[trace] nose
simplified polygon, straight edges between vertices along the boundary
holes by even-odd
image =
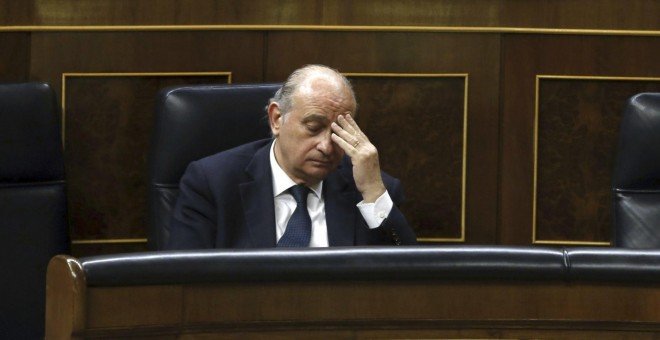
[[[320,136],[321,140],[317,143],[317,148],[320,152],[326,156],[327,156],[331,155],[334,151],[335,146],[334,143],[331,138],[331,132],[332,134],[331,130],[329,133],[324,134]]]

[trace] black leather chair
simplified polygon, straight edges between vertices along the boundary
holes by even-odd
[[[43,338],[45,319],[45,298],[46,270],[48,262],[54,255],[69,253],[69,247],[63,158],[58,107],[54,93],[47,83],[26,83],[22,84],[0,84],[0,238],[2,279],[0,279],[0,338],[13,339]]]
[[[279,88],[280,84],[247,84],[245,85],[206,85],[175,87],[166,89],[160,92],[157,98],[154,131],[151,145],[149,165],[149,248],[153,250],[162,249],[168,237],[166,228],[171,216],[171,211],[177,199],[179,181],[188,164],[192,161],[252,141],[270,137],[270,131],[265,109],[269,100]]]
[[[621,124],[617,155],[614,172],[612,189],[614,208],[614,238],[616,247],[637,248],[660,248],[660,93],[641,93],[630,98],[624,111]]]

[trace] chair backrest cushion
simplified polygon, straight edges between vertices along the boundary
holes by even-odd
[[[613,236],[616,246],[632,248],[660,248],[660,93],[641,93],[630,98],[624,111],[621,124],[612,188],[614,211]]]
[[[19,84],[0,84],[0,160],[2,164],[0,168],[0,182],[23,182],[61,180],[64,174],[64,165],[62,153],[60,126],[57,103],[53,92],[48,84],[42,83],[23,83]]]

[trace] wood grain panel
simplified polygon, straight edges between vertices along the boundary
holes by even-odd
[[[176,85],[211,83],[228,83],[226,75],[210,76],[159,76],[155,75],[133,76],[108,76],[73,76],[65,78],[66,90],[64,94],[66,105],[64,115],[65,166],[67,171],[69,213],[72,239],[129,238],[142,238],[146,236],[147,156],[157,92],[164,87]]]
[[[537,75],[543,74],[585,76],[609,76],[652,77],[660,75],[660,65],[657,61],[657,56],[660,52],[660,39],[647,37],[548,36],[524,35],[504,36],[502,70],[503,74],[502,103],[502,147],[500,200],[501,207],[499,237],[498,244],[529,244],[532,240],[532,215],[534,150],[533,146],[535,81]],[[622,102],[607,109],[617,111],[623,106]],[[593,239],[602,238],[604,234],[590,236]],[[579,114],[584,114],[581,107]]]
[[[652,0],[632,1],[610,0],[596,0],[562,1],[546,0],[526,1],[506,0],[501,2],[502,5],[500,9],[501,17],[500,25],[507,27],[542,27],[565,28],[612,29],[647,30],[660,30],[660,20],[657,19],[660,12],[660,2]]]
[[[291,71],[303,65],[313,63],[325,64],[347,73],[469,73],[467,165],[466,243],[494,243],[496,231],[497,199],[498,113],[499,73],[499,36],[486,34],[468,36],[459,34],[410,34],[398,33],[276,32],[268,35],[267,81],[283,81]],[[413,89],[407,92],[407,98],[397,99],[402,112],[387,120],[388,130],[400,126],[406,140],[423,142],[434,139],[433,132],[420,126],[427,124],[442,124],[440,116],[432,114],[444,106],[445,93],[438,89],[425,88],[416,93]],[[423,156],[431,150],[442,150],[447,146],[414,145],[407,146],[420,151],[413,151],[407,156],[412,160],[418,155]],[[440,185],[445,182],[431,172],[443,174],[446,169],[427,167],[421,176],[434,176],[429,179]],[[358,96],[367,102],[384,96],[380,89],[374,88]],[[375,103],[367,110],[363,107],[360,114],[364,116],[377,114],[382,105]],[[425,217],[419,216],[418,221],[437,221],[438,217],[432,209]],[[449,232],[446,227],[434,226],[424,234],[436,236],[438,231]],[[400,165],[383,163],[383,168],[387,170],[406,167],[411,164]],[[415,197],[408,184],[403,182],[408,197]],[[397,141],[382,141],[394,147]],[[419,135],[420,128],[430,135]],[[305,46],[305,48],[288,48],[291,46]],[[440,138],[447,141],[451,139],[445,136]],[[449,226],[453,222],[442,222]],[[424,98],[416,103],[417,97]],[[428,101],[425,108],[424,100]]]
[[[383,320],[419,320],[489,322],[507,320],[535,320],[603,323],[621,321],[657,324],[660,311],[656,311],[658,292],[655,286],[632,286],[584,283],[568,285],[563,283],[539,282],[499,282],[483,281],[388,282],[337,282],[232,283],[220,285],[202,285],[186,288],[183,295],[184,305],[183,324],[189,326],[209,324],[244,325],[257,321],[278,322],[283,325],[337,323],[345,322],[350,327],[368,326],[368,321]]]
[[[29,71],[30,49],[30,33],[0,33],[0,82],[22,82],[28,80]]]
[[[36,24],[33,19],[32,15],[34,7],[34,1],[22,1],[0,0],[0,21],[0,26],[11,25],[31,25]]]
[[[0,17],[0,24],[15,25],[244,25],[344,25],[473,26],[482,27],[486,26],[580,28],[603,29],[660,29],[656,14],[660,12],[660,4],[653,0],[638,0],[528,1],[506,0],[417,0],[409,1],[387,0],[365,0],[361,1],[341,0],[292,0],[275,2],[266,0],[245,1],[233,0],[160,1],[157,7],[149,0],[123,1],[104,0],[88,1],[64,0],[17,1],[1,0],[0,5],[8,10],[8,14]]]
[[[120,287],[100,287],[88,290],[87,303],[96,309],[94,313],[89,313],[85,325],[91,329],[100,328],[143,326],[175,326],[180,323],[182,306],[181,304],[182,286],[144,286],[127,289]],[[130,308],[122,308],[127,302],[131,304]],[[163,303],[167,304],[168,308],[163,308]]]
[[[117,3],[111,0],[96,1],[92,3],[76,1],[52,1],[41,1],[36,5],[34,16],[36,22],[53,25],[69,24],[78,25],[122,25],[187,24],[298,24],[321,25],[346,24],[363,25],[418,25],[440,23],[447,25],[469,23],[494,23],[497,18],[499,3],[493,1],[481,0],[466,3],[459,0],[419,1],[402,2],[393,0],[379,1],[371,0],[367,1],[333,0],[319,1],[293,0],[276,2],[266,0],[248,1],[224,1],[220,0],[176,1],[164,2],[162,6],[155,7],[147,0]]]
[[[233,83],[262,81],[263,37],[261,33],[252,32],[69,32],[62,33],[33,33],[31,51],[31,78],[49,81],[58,91],[62,73],[75,72],[200,72],[222,70],[231,70]]]
[[[383,170],[396,177],[406,184],[406,203],[402,210],[419,238],[426,239],[459,241],[464,238],[463,211],[463,164],[465,103],[467,84],[467,76],[447,76],[417,77],[413,75],[404,77],[390,77],[384,76],[350,76],[360,108],[356,119],[361,128],[378,148]]]
[[[565,240],[609,243],[610,239],[612,215],[611,178],[614,165],[620,120],[624,103],[629,97],[641,92],[660,92],[660,77],[656,82],[619,79],[556,79],[540,78],[538,102],[538,128],[536,212],[536,240],[557,241]]]

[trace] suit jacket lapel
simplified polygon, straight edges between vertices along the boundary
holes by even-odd
[[[243,206],[245,222],[245,227],[248,228],[252,243],[256,248],[267,248],[276,246],[275,220],[274,203],[272,185],[272,175],[269,157],[271,142],[257,151],[252,160],[246,168],[246,171],[253,181],[240,184],[241,196]]]
[[[325,207],[325,211],[329,243],[330,246],[353,246],[355,243],[356,213],[356,191],[352,189],[345,177],[352,176],[346,168],[351,166],[349,162],[344,161],[337,170],[330,175],[324,182]]]

